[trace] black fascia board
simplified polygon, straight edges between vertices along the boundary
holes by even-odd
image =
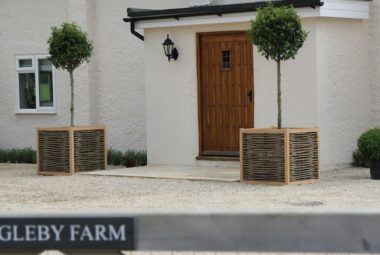
[[[128,18],[122,19],[126,22],[134,22],[147,20],[170,19],[179,19],[185,17],[205,16],[210,15],[219,15],[236,13],[251,12],[257,11],[258,8],[263,7],[268,4],[268,1],[261,1],[263,2],[244,3],[236,4],[232,4],[209,6],[204,6],[172,9],[154,10],[128,8]],[[296,8],[308,7],[315,8],[321,6],[323,6],[323,2],[320,0],[281,0],[277,1],[272,1],[274,6],[282,6],[291,5]]]

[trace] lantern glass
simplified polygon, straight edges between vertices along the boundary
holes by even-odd
[[[169,37],[169,35],[167,35],[167,38],[162,45],[163,45],[164,51],[166,56],[169,57],[172,55],[173,47],[174,49],[174,44]]]
[[[162,43],[164,50],[165,55],[168,59],[169,62],[172,59],[177,60],[178,56],[178,52],[176,48],[174,47],[175,43],[173,43],[171,39],[170,40],[169,36],[168,34],[166,40]]]
[[[172,45],[168,45],[168,57],[170,55],[171,57],[173,50],[173,48],[174,44],[170,44]]]

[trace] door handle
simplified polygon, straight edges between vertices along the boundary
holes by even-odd
[[[252,102],[253,100],[253,91],[251,90],[250,89],[247,95],[249,97],[249,101]]]

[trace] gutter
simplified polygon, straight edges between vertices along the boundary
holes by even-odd
[[[164,19],[171,19],[180,20],[181,18],[203,16],[216,15],[220,17],[225,14],[241,13],[248,12],[253,12],[262,7],[266,5],[269,2],[264,2],[244,3],[238,4],[234,4],[210,6],[205,6],[182,8],[171,9],[155,10],[145,10],[130,8],[127,9],[128,17],[123,19],[125,22],[130,23],[131,29],[131,33],[137,37],[144,42],[144,36],[139,33],[135,30],[135,23],[139,21],[155,20]],[[291,5],[295,7],[295,8],[308,7],[314,8],[318,7],[323,6],[324,3],[320,0],[283,0],[279,1],[274,1],[272,2],[274,6],[282,6]]]

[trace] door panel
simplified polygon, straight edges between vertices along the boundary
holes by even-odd
[[[239,156],[239,128],[253,128],[253,100],[251,101],[248,95],[249,91],[253,91],[254,86],[253,81],[253,62],[252,45],[246,32],[232,32],[234,33],[212,34],[201,34],[198,36],[199,42],[198,46],[199,82],[199,95],[200,101],[199,105],[200,149],[200,155],[227,156]]]

